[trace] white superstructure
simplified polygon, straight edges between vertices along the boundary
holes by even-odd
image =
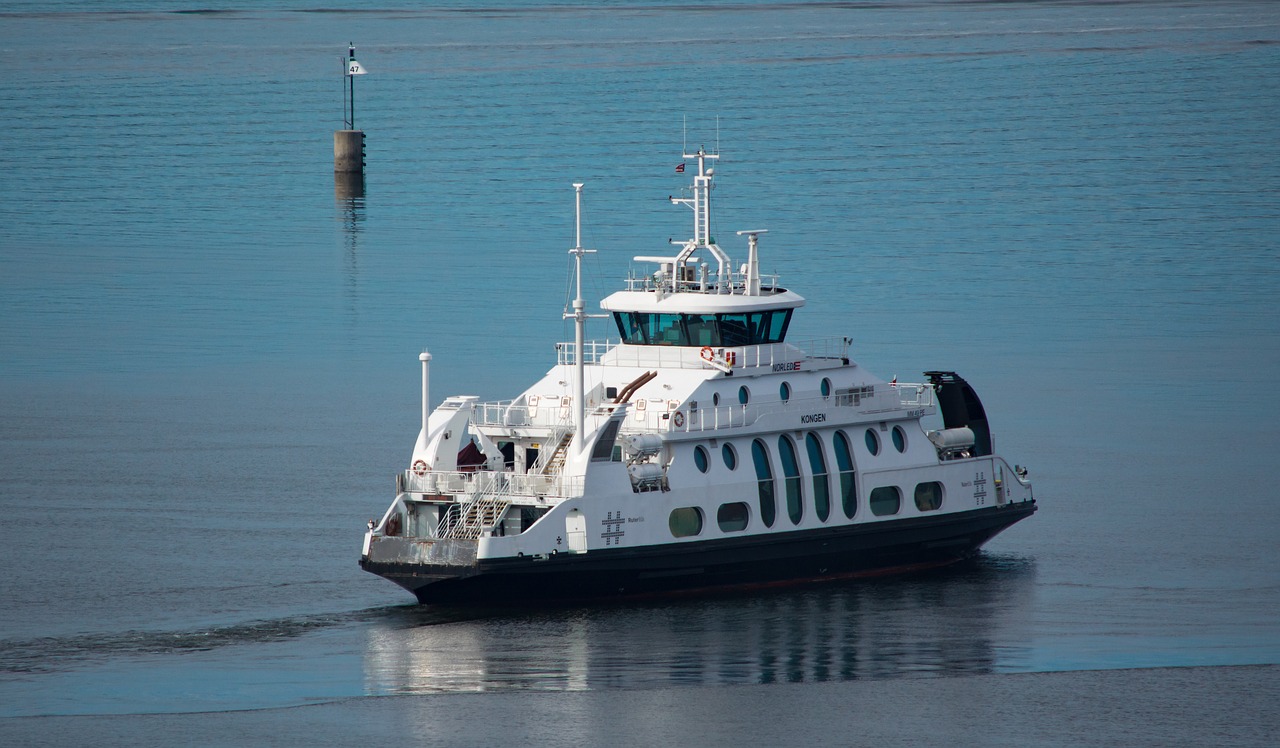
[[[711,234],[712,155],[699,150],[691,196],[671,199],[694,209],[694,235],[674,255],[635,257],[654,269],[600,302],[621,337],[618,342],[584,341],[586,313],[579,280],[572,313],[576,341],[557,345],[558,361],[543,377],[511,400],[484,403],[471,396],[448,397],[428,415],[430,354],[423,353],[423,426],[392,504],[366,535],[361,562],[366,569],[397,582],[425,601],[500,596],[574,597],[826,577],[957,560],[975,552],[990,536],[1036,510],[1025,472],[994,455],[985,413],[972,387],[951,372],[927,372],[928,381],[911,384],[885,381],[851,360],[848,337],[792,342],[786,331],[805,299],[759,271],[758,245],[764,229],[736,232],[746,245],[746,261],[737,266]],[[923,423],[941,408],[944,427],[928,431]],[[570,253],[581,263],[580,211],[578,241]]]

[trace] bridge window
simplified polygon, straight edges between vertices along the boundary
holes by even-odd
[[[781,309],[746,313],[724,314],[664,314],[637,312],[615,312],[613,316],[623,342],[633,345],[695,346],[731,347],[783,343],[793,309]]]

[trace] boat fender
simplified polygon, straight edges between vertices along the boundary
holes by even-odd
[[[710,363],[714,358],[714,353],[713,349],[709,346],[704,346],[701,350],[700,354],[702,359]]]
[[[413,464],[413,472],[420,477],[424,475],[428,470],[428,465],[424,460],[418,459]]]
[[[676,411],[674,414],[672,419],[675,427],[679,428],[683,427],[685,421],[684,414],[680,411]]]

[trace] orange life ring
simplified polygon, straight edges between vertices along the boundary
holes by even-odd
[[[713,349],[709,346],[704,346],[701,350],[700,354],[702,359],[708,362],[713,361],[714,357],[714,353]]]
[[[419,459],[414,462],[412,468],[415,474],[420,477],[424,475],[428,470],[427,463],[423,460]]]
[[[683,427],[685,421],[684,414],[680,411],[676,411],[672,418],[674,425],[678,428]]]

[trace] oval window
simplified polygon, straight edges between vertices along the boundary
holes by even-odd
[[[709,470],[709,464],[708,455],[706,450],[703,446],[699,445],[694,448],[694,460],[697,467],[700,472],[705,473]]]
[[[895,515],[899,512],[901,504],[901,491],[895,486],[883,486],[873,490],[870,495],[869,504],[873,514],[877,516]]]
[[[851,446],[843,431],[836,431],[833,438],[836,454],[837,465],[840,475],[840,490],[842,505],[846,517],[851,519],[856,515],[857,502],[855,472],[851,452]]]
[[[780,399],[785,403],[789,401],[791,394],[791,388],[787,382],[782,382],[779,389]]]
[[[899,426],[894,426],[892,430],[892,439],[895,449],[900,453],[905,452],[906,439],[904,430]]]
[[[809,458],[811,471],[815,511],[819,520],[824,522],[828,519],[830,508],[829,483],[825,459],[820,439],[816,433],[810,431],[805,438],[805,443]]]
[[[831,381],[827,378],[822,378],[820,385],[820,393],[823,399],[829,398],[831,393]]]
[[[738,395],[739,402],[744,405],[749,402],[749,392],[748,388],[744,385],[739,388]]]
[[[866,446],[870,454],[874,456],[877,455],[880,449],[880,443],[878,435],[874,430],[869,428],[865,433],[865,438]]]
[[[720,393],[714,392],[712,398],[713,406],[718,406],[720,402]]]
[[[778,440],[780,457],[783,469],[784,481],[784,487],[789,517],[793,524],[799,524],[803,516],[803,504],[802,481],[795,447],[790,437],[783,435]]]
[[[932,511],[941,508],[943,493],[943,488],[941,483],[934,481],[919,484],[915,487],[914,500],[918,510],[923,511]]]
[[[758,497],[762,521],[766,527],[772,527],[776,514],[775,485],[766,447],[760,438],[752,441],[752,455],[757,475]]]
[[[718,526],[722,532],[737,532],[746,529],[749,521],[749,509],[747,504],[743,502],[733,502],[720,505],[717,514]]]
[[[736,451],[731,444],[725,443],[722,448],[722,457],[727,468],[732,471],[736,469],[737,461]]]
[[[674,537],[687,537],[699,535],[702,529],[703,519],[701,509],[694,507],[687,507],[674,509],[669,516],[669,528]]]

